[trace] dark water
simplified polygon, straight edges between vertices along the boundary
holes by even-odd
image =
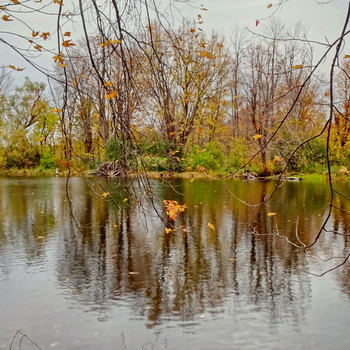
[[[327,184],[317,183],[285,183],[265,206],[259,207],[243,205],[236,197],[254,204],[264,199],[276,185],[272,182],[261,183],[236,180],[225,181],[177,180],[170,182],[152,181],[151,186],[159,210],[163,199],[174,199],[188,207],[176,222],[175,231],[168,235],[164,234],[164,225],[155,212],[151,202],[129,198],[117,183],[99,183],[73,177],[68,185],[74,217],[66,196],[66,178],[1,178],[0,185],[0,348],[9,349],[12,337],[19,328],[44,349],[337,349],[350,349],[350,270],[348,264],[321,278],[309,274],[322,272],[341,262],[340,258],[348,254],[350,237],[325,232],[315,247],[306,254],[283,239],[270,234],[277,233],[300,245],[294,232],[305,245],[312,242],[325,217],[324,208],[329,199]],[[328,224],[328,229],[349,234],[350,220],[343,211],[336,211]],[[339,197],[335,203],[344,210],[350,210],[349,205]],[[341,191],[350,194],[349,185],[339,184]],[[25,340],[20,349],[32,349]],[[77,229],[74,220],[79,223],[81,230]],[[109,192],[106,198],[100,195]]]

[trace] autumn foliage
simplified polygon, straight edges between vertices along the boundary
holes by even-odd
[[[164,200],[163,202],[166,213],[169,219],[175,221],[179,214],[180,214],[185,211],[185,209],[188,207],[184,204],[182,205],[177,202],[178,201],[172,200]]]

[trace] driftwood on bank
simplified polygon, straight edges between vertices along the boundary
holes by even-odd
[[[122,168],[118,162],[105,162],[95,171],[91,174],[96,175],[104,177],[116,177],[120,176],[125,175],[126,171],[124,168]]]
[[[248,180],[263,181],[276,179],[276,177],[274,176],[264,177],[266,176],[260,176],[255,173],[248,170],[245,170],[242,175],[242,177],[244,180]],[[304,180],[300,177],[290,176],[283,176],[279,179],[282,181],[300,181]]]

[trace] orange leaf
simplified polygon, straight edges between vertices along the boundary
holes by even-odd
[[[34,48],[35,49],[39,51],[43,51],[42,50],[43,47],[40,45],[35,45]]]
[[[19,68],[12,65],[8,65],[8,67],[14,70],[18,71],[22,71],[26,68]]]
[[[118,93],[116,92],[118,91],[112,91],[112,92],[106,95],[105,96],[106,100],[107,98],[108,100],[116,97]]]
[[[113,83],[110,81],[106,81],[104,82],[104,86],[108,87],[106,86],[111,86]]]
[[[64,54],[62,53],[60,53],[58,54],[54,56],[53,55],[54,62],[59,62],[57,63],[63,64],[64,62]]]
[[[108,46],[112,44],[117,44],[122,42],[119,40],[108,40],[104,41],[105,42],[99,44],[100,47],[103,47]]]
[[[167,216],[172,220],[176,220],[177,216],[185,210],[187,206],[178,204],[178,202],[174,200],[164,200],[163,202],[166,210]]]
[[[53,0],[53,3],[55,3],[61,6],[63,6],[63,0]]]
[[[345,55],[344,58],[348,59],[349,57],[350,59],[350,55]]]
[[[32,31],[32,37],[36,37],[41,33],[39,31]]]
[[[10,1],[14,4],[20,4],[20,1],[18,0],[12,0]]]
[[[2,18],[3,21],[13,21],[13,20],[12,18],[11,20],[9,15],[3,15]]]
[[[66,47],[75,46],[75,44],[70,41],[72,40],[66,40],[62,42],[62,46]]]
[[[269,3],[267,6],[267,8],[271,8],[273,6],[272,3]]]
[[[47,39],[50,35],[50,33],[48,32],[43,32],[41,35],[41,36],[44,40],[48,40]]]
[[[68,31],[64,33],[63,36],[71,36],[71,32],[68,32]]]
[[[201,51],[199,52],[201,56],[206,58],[211,59],[215,58],[215,56],[208,51]]]

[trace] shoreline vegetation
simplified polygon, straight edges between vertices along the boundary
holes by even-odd
[[[280,177],[280,174],[272,174],[268,176],[261,176],[251,177],[247,179],[242,170],[231,176],[232,172],[221,172],[211,171],[207,173],[203,171],[186,171],[182,172],[168,171],[148,171],[143,173],[149,178],[154,179],[166,179],[179,178],[192,180],[203,179],[219,180],[226,178],[233,178],[253,181],[276,180],[280,179],[283,181],[301,181],[324,182],[328,181],[328,175],[326,170],[316,173],[302,173],[288,172]],[[38,168],[30,169],[18,169],[14,168],[0,171],[0,177],[69,177],[105,177],[94,174],[94,171],[83,169],[60,170],[58,169],[42,169]],[[350,177],[348,171],[342,167],[332,172],[332,179],[339,181],[350,181]],[[128,176],[132,177],[137,175],[131,172]],[[110,176],[107,178],[113,178],[118,179],[118,176]]]

